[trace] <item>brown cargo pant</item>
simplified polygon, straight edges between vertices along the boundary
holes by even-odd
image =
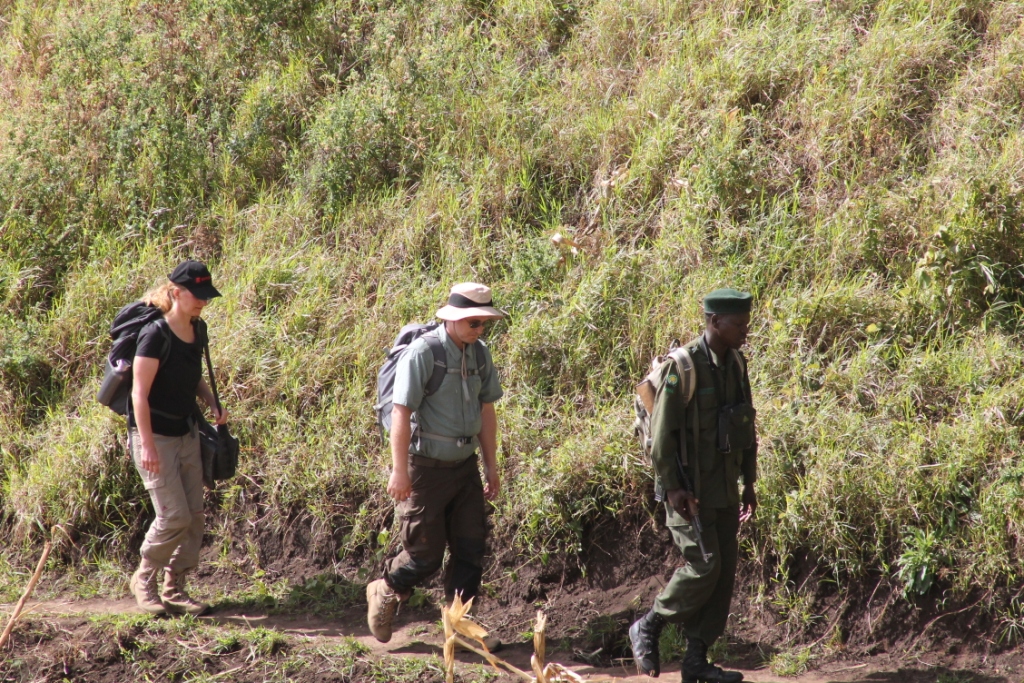
[[[385,565],[384,580],[396,592],[406,594],[433,574],[442,566],[446,545],[451,553],[444,579],[445,594],[449,601],[458,593],[465,601],[477,594],[482,575],[482,565],[485,549],[485,506],[482,483],[475,455],[459,462],[446,462],[410,454],[409,468],[412,490],[411,496],[397,505],[396,512],[400,518],[401,552]]]
[[[168,567],[177,573],[193,568],[198,564],[204,529],[202,466],[198,430],[194,427],[187,435],[176,437],[154,434],[154,441],[160,464],[159,473],[155,475],[141,467],[141,439],[137,431],[133,428],[130,440],[133,461],[151,498],[156,515],[147,532],[141,548],[141,555],[157,567]]]

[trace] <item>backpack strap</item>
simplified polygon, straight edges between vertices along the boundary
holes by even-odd
[[[154,325],[160,332],[163,338],[163,343],[158,361],[161,364],[165,363],[169,357],[171,345],[171,332],[168,323],[162,315],[150,323]],[[133,410],[132,393],[129,391],[126,396],[125,415],[127,425],[131,424]],[[162,417],[175,420],[182,419],[188,416],[181,416],[173,415],[150,407],[150,413]],[[132,450],[131,427],[129,425],[128,431],[128,443],[129,457],[131,457]],[[143,330],[139,330],[140,335]]]
[[[152,324],[161,334],[163,339],[160,355],[158,361],[161,365],[166,362],[170,355],[171,341],[171,332],[165,317],[161,316],[144,326],[139,332],[140,335],[145,328]],[[131,422],[131,414],[133,411],[132,396],[130,390],[126,396],[125,415],[129,425]],[[149,412],[171,419],[180,419],[180,416],[171,415],[151,408]]]
[[[691,401],[696,389],[696,373],[694,363],[691,355],[689,349],[684,346],[673,350],[669,355],[674,362],[683,381],[682,394],[685,398],[687,405]]]
[[[448,371],[447,366],[447,355],[440,337],[434,332],[423,335],[422,337],[432,352],[434,362],[433,365],[433,371],[425,387],[425,396],[430,396],[438,391]]]
[[[440,338],[436,331],[422,336],[432,353],[434,361],[432,374],[425,387],[424,395],[429,396],[435,393],[439,389],[447,374],[461,374],[461,368],[447,368],[447,354]],[[414,425],[410,449],[415,445],[419,438],[424,438],[456,444],[460,447],[471,443],[478,444],[478,439],[476,435],[469,436],[451,437],[423,431],[418,425]],[[478,341],[473,344],[478,366],[482,363],[483,353],[482,343]],[[479,374],[479,369],[467,372],[471,375]]]
[[[478,369],[470,374],[477,374],[481,375],[484,368],[485,353],[483,343],[479,340],[473,343],[475,358],[477,363]]]
[[[430,396],[438,391],[446,374],[461,374],[461,368],[447,368],[447,354],[439,337],[435,332],[422,336],[432,353],[434,361],[433,371],[425,387],[425,396]],[[481,374],[484,356],[483,344],[479,340],[473,345],[478,368],[473,370],[467,370],[469,376]]]
[[[670,356],[676,364],[683,381],[683,394],[686,398],[687,406],[691,408],[692,422],[692,430],[694,438],[694,448],[699,444],[699,424],[698,405],[692,402],[697,382],[695,365],[690,350],[684,345],[670,352]],[[700,498],[700,468],[699,457],[695,457],[692,466],[694,470],[693,485],[693,493],[695,497]],[[684,467],[689,466],[685,433],[684,429],[680,435],[679,441],[680,451],[680,464]]]
[[[171,331],[165,317],[161,317],[156,322],[157,327],[163,335],[163,344],[161,354],[159,360],[161,364],[165,363],[169,358],[172,340],[171,339]]]
[[[421,429],[417,428],[415,432],[416,438],[426,438],[431,440],[447,442],[455,444],[460,447],[470,444],[478,445],[478,435],[468,436],[453,437],[426,432]]]

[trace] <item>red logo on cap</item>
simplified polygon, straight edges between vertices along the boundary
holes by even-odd
[[[212,276],[196,276],[194,279],[197,284],[202,282],[207,281],[212,279]]]

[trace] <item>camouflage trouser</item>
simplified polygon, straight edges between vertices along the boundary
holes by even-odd
[[[445,593],[449,600],[458,592],[466,601],[477,594],[482,574],[482,565],[485,549],[485,504],[476,455],[455,464],[410,454],[409,468],[412,490],[411,496],[397,505],[396,512],[400,518],[401,553],[385,564],[384,579],[391,588],[400,593],[407,593],[434,574],[442,566],[446,546],[451,555],[444,578]]]
[[[739,507],[711,509],[702,508],[700,517],[703,527],[702,539],[712,559],[705,563],[700,552],[692,525],[684,524],[669,527],[676,545],[682,553],[685,563],[678,567],[668,583],[655,600],[654,610],[669,622],[683,624],[687,637],[700,639],[710,646],[724,633],[734,587],[738,551]]]
[[[151,498],[156,515],[147,532],[141,548],[141,555],[157,567],[168,567],[177,572],[194,568],[198,564],[204,529],[202,466],[198,430],[194,427],[187,435],[177,437],[153,434],[160,465],[158,474],[154,475],[141,467],[141,440],[137,431],[133,429],[129,439],[134,463]]]

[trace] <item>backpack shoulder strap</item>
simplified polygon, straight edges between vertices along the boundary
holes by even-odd
[[[691,401],[696,389],[696,372],[693,360],[688,348],[684,346],[672,351],[669,355],[676,365],[683,382],[682,393],[687,404]]]
[[[163,341],[159,358],[160,364],[163,364],[169,358],[171,345],[171,332],[166,319],[161,316],[146,325],[139,332],[139,336],[148,327],[153,326],[160,334]]]
[[[696,390],[697,379],[695,366],[689,346],[682,346],[670,354],[679,368],[681,376],[685,377],[683,390],[688,406]],[[681,434],[680,443],[680,461],[684,467],[691,466],[694,473],[692,485],[694,495],[699,498],[701,489],[700,465],[699,458],[695,457],[690,461],[685,436]],[[693,446],[696,452],[700,432],[699,421],[699,407],[695,404],[690,412],[692,417]]]
[[[433,371],[425,387],[425,395],[429,396],[435,393],[440,387],[447,372],[447,355],[440,337],[436,333],[432,332],[422,336],[432,353],[434,362],[433,365]]]
[[[477,365],[477,374],[481,376],[481,378],[486,365],[485,361],[487,357],[483,342],[478,339],[474,344],[474,354]]]

